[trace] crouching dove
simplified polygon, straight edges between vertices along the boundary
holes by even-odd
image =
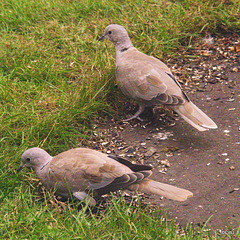
[[[64,197],[69,198],[72,196],[79,200],[82,200],[92,206],[96,204],[95,198],[107,193],[121,189],[126,189],[134,191],[138,191],[155,194],[171,199],[181,201],[187,200],[187,198],[194,196],[190,191],[152,180],[148,178],[152,173],[150,166],[133,164],[126,160],[119,157],[112,156],[93,150],[85,148],[76,148],[61,153],[53,157],[41,148],[30,148],[23,153],[21,160],[21,164],[17,172],[18,172],[24,167],[33,168],[42,183],[46,188],[54,190],[56,194]]]
[[[200,131],[217,128],[217,125],[204,113],[196,106],[194,105],[183,91],[179,83],[173,75],[168,67],[161,61],[151,56],[146,55],[138,50],[133,46],[126,30],[121,25],[112,24],[107,26],[102,36],[99,40],[106,38],[114,43],[116,50],[116,75],[117,83],[124,95],[125,95],[135,100],[139,105],[139,110],[130,118],[123,121],[128,121],[136,118],[140,119],[139,116],[144,110],[144,108],[148,106],[153,107],[161,104],[169,106],[181,116],[187,122]]]

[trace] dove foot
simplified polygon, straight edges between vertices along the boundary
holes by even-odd
[[[74,197],[81,201],[85,201],[83,202],[87,204],[90,206],[95,206],[96,204],[96,203],[95,199],[88,195],[87,193],[83,192],[74,192],[73,195]]]
[[[123,122],[127,122],[134,119],[139,119],[137,120],[142,121],[144,120],[140,118],[139,115],[144,111],[145,107],[140,105],[138,111],[131,117],[127,119],[122,120]]]

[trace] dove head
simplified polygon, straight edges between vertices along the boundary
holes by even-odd
[[[116,24],[110,24],[112,25],[108,25],[105,30],[103,35],[99,38],[99,42],[100,41],[104,39],[107,39],[113,42],[115,46],[117,51],[127,50],[129,48],[133,46],[127,32],[124,27],[121,26]]]
[[[47,152],[40,148],[30,148],[23,153],[21,159],[21,164],[17,171],[18,173],[22,168],[27,167],[32,168],[36,171],[41,170],[47,163],[51,161],[52,158]]]

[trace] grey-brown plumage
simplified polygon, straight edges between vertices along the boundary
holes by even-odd
[[[161,61],[153,57],[147,55],[134,48],[126,30],[121,25],[112,24],[107,26],[103,35],[99,40],[101,40],[105,38],[113,42],[116,48],[116,74],[117,84],[125,95],[135,100],[139,105],[139,109],[135,115],[125,121],[131,120],[135,118],[139,118],[139,115],[143,112],[145,107],[149,106],[153,107],[161,104],[169,106],[174,110],[187,122],[200,131],[217,128],[217,125],[204,113],[196,106],[193,104],[183,91],[180,85],[173,75],[168,67]]]
[[[150,180],[149,177],[152,173],[150,166],[133,164],[125,159],[108,155],[97,151],[85,148],[77,148],[69,150],[52,157],[45,151],[39,148],[32,148],[27,150],[23,153],[20,166],[18,172],[24,167],[33,168],[45,187],[49,189],[55,190],[57,195],[69,198],[71,195],[80,200],[87,202],[92,206],[96,204],[95,198],[107,193],[121,189],[126,189],[134,191],[139,191],[156,194],[171,199],[179,201],[184,201],[193,196],[191,192],[187,190],[179,188],[166,184]]]

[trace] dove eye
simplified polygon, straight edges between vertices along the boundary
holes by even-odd
[[[108,34],[112,34],[112,31],[109,31]]]
[[[32,160],[30,158],[26,158],[26,161],[30,162],[28,161]]]

